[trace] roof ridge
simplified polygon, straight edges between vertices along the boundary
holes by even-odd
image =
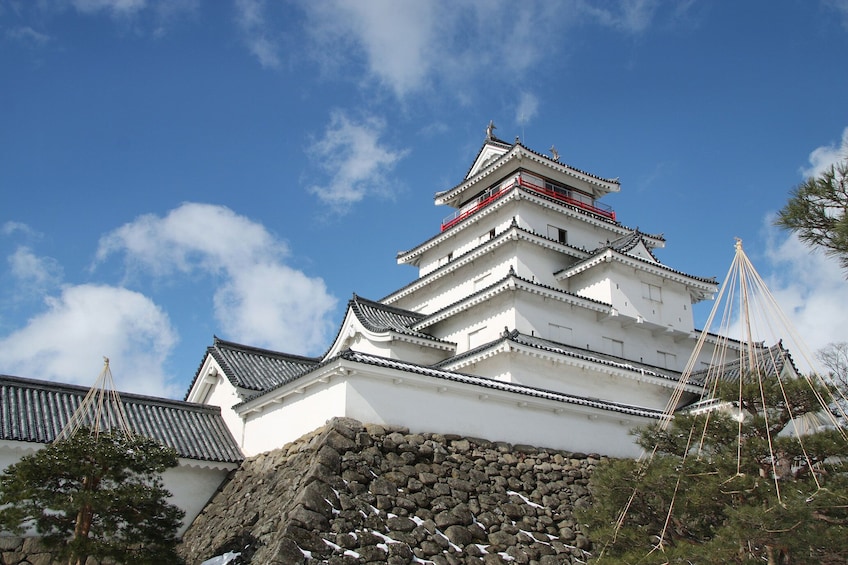
[[[230,349],[267,355],[280,358],[295,359],[306,361],[316,362],[320,362],[320,357],[314,357],[306,356],[275,350],[253,346],[225,340],[213,335],[214,341],[210,349],[223,345],[225,347]]]
[[[91,387],[69,383],[22,377],[12,375],[0,374],[0,386],[6,384],[53,392],[63,392],[76,395],[85,396]],[[122,403],[143,404],[147,405],[170,406],[176,408],[184,408],[206,412],[219,412],[220,408],[216,406],[197,403],[184,400],[140,394],[130,392],[118,391]]]
[[[383,310],[410,316],[411,317],[420,319],[427,316],[421,313],[391,305],[384,304],[383,302],[368,299],[354,293],[352,298],[349,302],[349,304],[364,303]]]

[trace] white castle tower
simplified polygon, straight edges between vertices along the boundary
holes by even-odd
[[[220,406],[228,425],[247,456],[278,447],[318,427],[333,416],[347,416],[366,422],[580,451],[622,456],[639,454],[628,430],[656,419],[664,412],[700,333],[694,326],[692,304],[712,298],[718,287],[714,279],[685,274],[660,263],[653,251],[664,246],[664,237],[626,227],[602,198],[621,189],[617,179],[604,179],[562,163],[553,147],[551,157],[494,137],[491,123],[482,147],[462,182],[435,195],[435,203],[455,209],[432,238],[397,256],[397,262],[419,268],[416,280],[376,302],[354,295],[334,341],[323,356],[312,358],[260,349],[216,339],[208,351],[185,399]],[[691,384],[678,402],[682,406],[699,399],[700,387]]]

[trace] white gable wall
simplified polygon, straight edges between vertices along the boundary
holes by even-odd
[[[222,369],[212,356],[207,354],[206,358],[192,389],[187,396],[186,401],[211,405],[220,407],[222,418],[236,441],[242,446],[244,438],[244,429],[242,420],[231,407],[245,400],[240,392],[226,377]]]

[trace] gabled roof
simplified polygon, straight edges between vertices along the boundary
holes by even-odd
[[[424,314],[386,305],[379,302],[368,300],[355,294],[349,303],[349,307],[367,330],[379,333],[387,331],[394,331],[400,333],[413,334],[423,338],[435,339],[432,336],[411,330],[410,326],[424,318]]]
[[[272,388],[296,375],[303,373],[319,363],[320,359],[300,356],[259,348],[222,340],[215,335],[213,345],[207,348],[206,355],[211,355],[221,368],[232,385],[238,388],[256,391],[266,390]],[[203,364],[202,360],[192,384],[188,389],[189,393],[199,377]]]
[[[384,304],[379,302],[366,299],[355,294],[348,303],[345,317],[330,347],[321,359],[326,359],[337,354],[348,346],[342,341],[342,335],[350,325],[349,322],[353,317],[363,329],[374,334],[390,334],[419,343],[430,342],[433,346],[443,349],[453,349],[455,344],[413,328],[414,324],[425,318],[424,314]]]
[[[237,463],[243,459],[240,449],[222,419],[219,407],[125,393],[120,395],[131,430],[135,433],[149,437],[175,449],[182,458],[214,462]],[[0,439],[44,444],[52,442],[64,427],[89,390],[86,387],[0,375]]]
[[[652,245],[650,245],[644,234],[637,229],[609,243],[609,247],[621,253],[625,253],[636,256],[641,256],[645,254],[656,263],[660,263],[651,250]]]
[[[468,173],[461,183],[449,189],[437,192],[435,196],[437,203],[447,204],[468,187],[497,170],[514,159],[520,160],[525,158],[544,166],[548,170],[575,179],[579,179],[593,187],[593,192],[597,192],[596,196],[620,190],[620,182],[616,179],[607,179],[570,166],[548,156],[530,149],[517,140],[512,144],[508,144],[502,140],[492,137],[485,141]],[[493,158],[481,164],[480,158],[488,149]]]

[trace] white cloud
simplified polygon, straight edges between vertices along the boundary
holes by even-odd
[[[94,383],[102,367],[102,356],[109,356],[116,385],[119,390],[155,395],[173,396],[179,392],[168,379],[162,367],[177,339],[166,314],[146,296],[123,288],[95,285],[66,286],[59,296],[47,298],[47,310],[31,319],[24,328],[0,339],[2,371],[27,377],[75,383],[90,386]]]
[[[521,94],[516,111],[516,122],[520,125],[525,125],[531,121],[537,115],[539,104],[538,98],[531,93],[524,91]]]
[[[306,3],[307,31],[316,43],[312,55],[338,73],[348,72],[358,77],[364,75],[390,90],[399,98],[451,84],[450,90],[461,98],[462,85],[520,80],[522,75],[543,59],[564,56],[562,38],[571,25],[590,22],[629,33],[642,33],[651,26],[659,6],[658,0],[622,0],[614,7],[597,8],[582,0],[541,3],[432,1],[416,2],[333,0]]]
[[[213,275],[222,281],[214,296],[215,314],[226,337],[255,345],[295,352],[315,352],[326,346],[325,338],[331,327],[329,316],[337,301],[328,294],[325,283],[319,278],[312,278],[286,265],[283,260],[288,256],[288,248],[262,226],[224,207],[206,204],[186,203],[163,216],[144,215],[102,237],[97,254],[99,262],[116,253],[124,254],[129,269],[139,268],[160,277],[179,272]]]
[[[834,144],[817,148],[810,153],[809,158],[810,166],[801,170],[804,177],[811,177],[818,176],[833,165],[839,160],[848,158],[848,126],[843,131],[840,145]]]
[[[107,12],[114,16],[130,16],[144,9],[147,5],[146,0],[72,0],[72,5],[79,11],[86,14],[94,14],[102,12]]]
[[[62,278],[62,268],[53,258],[36,256],[31,249],[25,246],[19,246],[14,253],[7,258],[12,275],[26,286],[27,290],[40,290],[58,284]]]
[[[310,146],[308,153],[312,160],[330,175],[329,183],[325,185],[312,185],[307,189],[339,212],[343,212],[350,205],[357,202],[370,195],[387,195],[389,187],[387,175],[402,158],[408,153],[404,150],[393,150],[380,143],[380,138],[385,128],[385,124],[377,118],[368,118],[358,122],[351,121],[346,115],[340,112],[334,112],[331,121],[322,138]]]
[[[275,41],[269,37],[269,31],[265,16],[265,0],[236,0],[237,22],[249,51],[259,60],[261,66],[267,68],[276,68],[280,67],[279,47]]]
[[[797,360],[804,366],[814,365],[812,354],[829,343],[848,341],[848,325],[844,324],[848,316],[848,283],[838,261],[800,241],[796,235],[778,231],[773,225],[774,217],[770,215],[764,220],[767,245],[766,258],[771,274],[766,282],[782,312],[786,315],[797,337],[790,335],[780,336],[795,343]],[[817,175],[845,156],[848,149],[848,127],[843,132],[841,145],[830,145],[817,148],[810,153],[809,160],[810,166],[801,171],[806,176]]]
[[[7,30],[5,33],[6,37],[13,40],[33,45],[43,45],[50,41],[50,36],[46,34],[39,32],[28,26],[23,26]]]
[[[336,70],[365,68],[365,75],[392,91],[399,98],[431,89],[442,81],[457,84],[471,83],[479,79],[491,80],[508,73],[524,71],[541,57],[544,50],[555,42],[553,31],[556,25],[550,16],[559,6],[497,2],[394,2],[390,0],[359,2],[348,0],[310,3],[307,8],[307,26],[318,45],[313,51],[322,62],[334,64]],[[562,10],[565,21],[570,19],[567,10]],[[563,18],[559,18],[559,26],[564,25]]]
[[[848,28],[848,0],[823,0],[823,4],[827,7],[832,9],[840,15],[842,22],[843,27]]]
[[[812,353],[832,342],[848,342],[848,325],[844,324],[848,316],[848,285],[838,263],[821,253],[812,250],[793,235],[788,237],[776,233],[773,228],[769,228],[771,236],[767,253],[772,273],[767,282],[775,299],[788,318],[803,343]],[[770,227],[772,219],[766,219]]]
[[[438,2],[396,2],[389,0],[362,2],[343,0],[334,1],[310,3],[307,12],[313,32],[321,44],[318,51],[326,55],[345,58],[354,52],[363,56],[369,74],[401,97],[410,92],[420,89],[438,60],[434,55],[440,51],[437,33],[438,16]]]
[[[39,235],[25,223],[12,221],[6,221],[0,228],[0,232],[4,235],[11,235],[17,233],[21,233],[28,236],[35,236]]]

